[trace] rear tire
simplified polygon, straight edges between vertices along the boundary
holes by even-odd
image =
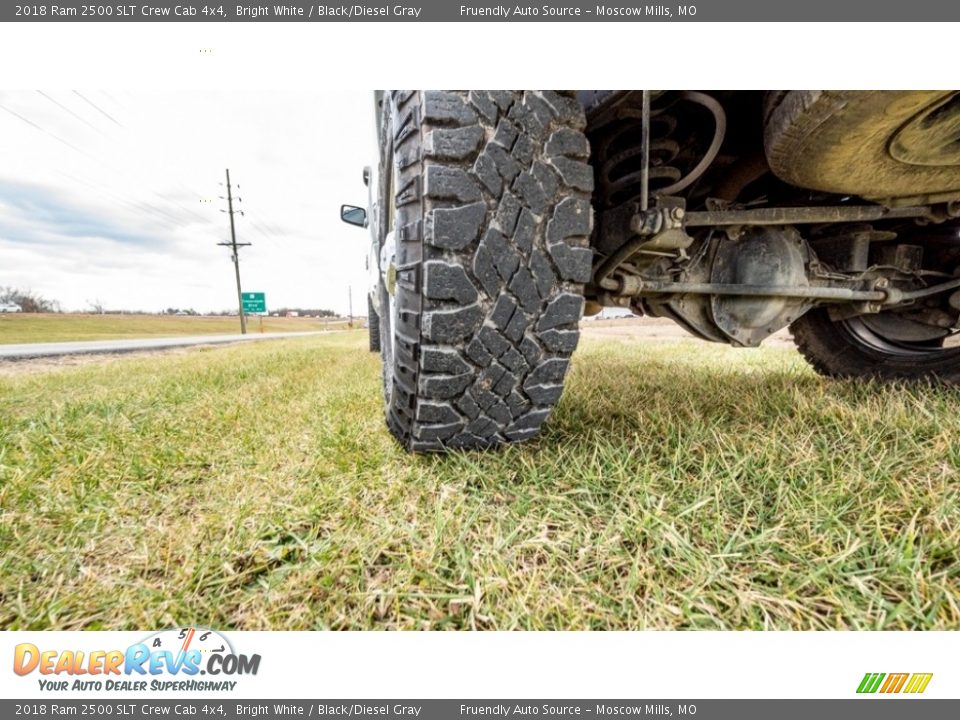
[[[485,447],[535,436],[560,397],[570,356],[578,342],[584,283],[590,279],[592,255],[587,243],[592,227],[590,199],[593,184],[583,110],[572,96],[553,92],[412,92],[394,92],[384,99],[381,178],[384,189],[381,239],[394,232],[395,260],[381,302],[387,426],[405,449],[418,451]]]
[[[374,352],[380,352],[381,348],[380,325],[378,314],[369,295],[367,296],[368,312],[368,318],[367,322],[369,339],[369,351]]]
[[[793,323],[791,328],[797,348],[817,372],[827,377],[875,379],[887,381],[916,381],[960,383],[960,348],[944,348],[935,343],[911,343],[897,342],[884,338],[867,326],[861,318],[833,322],[824,308],[807,313]]]
[[[957,142],[957,118],[960,113],[960,95],[953,91],[812,91],[776,91],[768,94],[765,106],[764,145],[771,170],[782,180],[794,186],[848,195],[857,195],[884,203],[897,205],[946,201],[960,197],[960,146]]]

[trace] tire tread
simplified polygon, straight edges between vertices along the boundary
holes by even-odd
[[[388,411],[388,426],[401,443],[412,451],[439,451],[451,448],[482,448],[536,436],[559,399],[570,356],[577,344],[583,305],[583,282],[589,279],[592,175],[583,159],[589,155],[583,111],[572,96],[549,92],[434,92],[392,97],[405,153],[420,157],[420,168],[402,169],[398,192],[398,223],[420,224],[424,235],[398,244],[398,262],[418,267],[419,293],[398,293],[399,314],[409,309],[408,354],[397,351],[394,395]],[[419,134],[407,129],[420,116]]]

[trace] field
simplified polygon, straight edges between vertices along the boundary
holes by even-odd
[[[365,352],[362,332],[119,359],[108,363],[0,375],[0,627],[8,629],[142,629],[194,624],[224,629],[396,628],[660,629],[956,629],[960,624],[959,391],[832,382],[818,378],[786,347],[739,351],[687,341],[640,342],[630,337],[598,338],[589,330],[573,363],[567,392],[539,441],[494,452],[408,457],[390,439],[381,420],[377,358]]]
[[[0,314],[0,344],[79,341],[216,334],[236,334],[240,332],[239,317],[217,317],[138,315],[56,314],[26,314]],[[290,332],[324,330],[343,326],[342,322],[317,318],[267,317],[262,320],[263,332]],[[261,323],[257,317],[249,317],[248,332],[260,332]]]

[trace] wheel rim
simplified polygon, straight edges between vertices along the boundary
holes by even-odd
[[[912,342],[894,339],[886,336],[876,329],[870,327],[860,316],[838,322],[845,332],[861,344],[881,354],[902,358],[925,359],[934,359],[948,355],[954,355],[959,349],[956,344],[960,337],[957,331],[953,331],[941,338],[933,340]]]

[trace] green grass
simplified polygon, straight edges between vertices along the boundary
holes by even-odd
[[[155,628],[193,623],[225,629],[394,628],[633,628],[954,629],[960,625],[959,391],[831,382],[815,377],[789,349],[742,351],[691,343],[650,344],[585,341],[575,358],[567,394],[539,441],[493,452],[417,457],[399,452],[381,422],[377,358],[363,351],[362,332],[124,360],[0,379],[0,628]]]
[[[235,334],[240,332],[239,317],[206,317],[184,316],[59,314],[25,314],[0,314],[0,344],[98,340],[214,334]],[[278,318],[268,317],[262,320],[263,332],[314,331],[342,327],[342,324],[317,318]],[[259,332],[261,324],[259,318],[248,318],[249,332]]]

